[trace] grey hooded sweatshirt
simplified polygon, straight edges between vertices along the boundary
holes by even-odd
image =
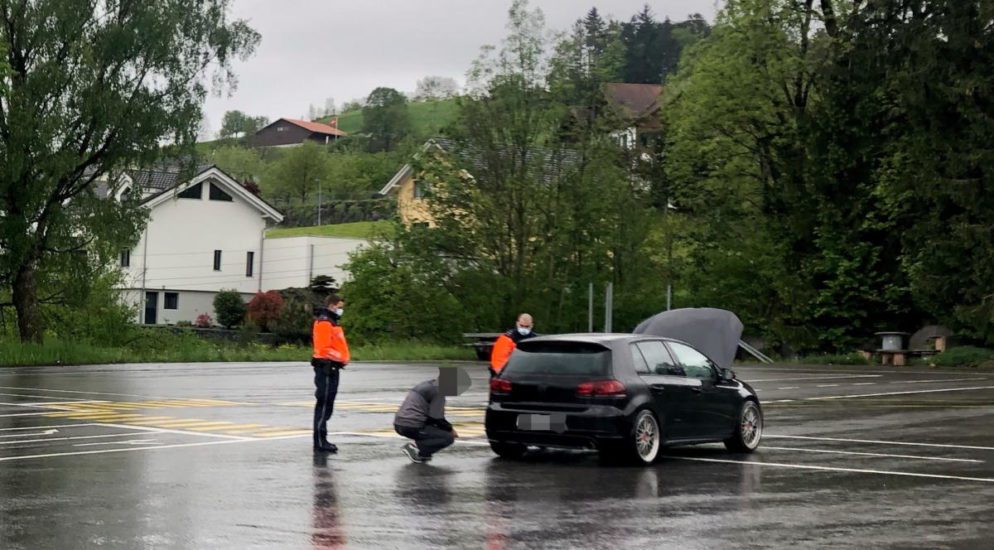
[[[411,389],[395,415],[394,425],[398,426],[418,429],[422,429],[427,425],[432,425],[451,432],[452,426],[444,417],[445,397],[439,390],[437,380],[429,380],[421,383]]]

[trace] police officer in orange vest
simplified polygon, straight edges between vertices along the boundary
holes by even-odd
[[[313,355],[311,363],[314,369],[315,396],[316,400],[313,422],[313,445],[316,452],[337,453],[337,446],[327,441],[327,422],[332,415],[339,382],[339,372],[348,364],[350,357],[347,342],[342,328],[338,323],[343,313],[344,301],[340,296],[333,294],[326,299],[326,307],[318,309],[312,328]]]
[[[511,354],[516,347],[518,342],[537,336],[533,331],[533,320],[531,315],[527,313],[523,313],[518,316],[515,328],[506,332],[497,338],[491,351],[490,369],[491,377],[496,376],[503,368],[506,364]]]

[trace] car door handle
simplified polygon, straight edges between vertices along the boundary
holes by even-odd
[[[661,384],[654,384],[650,385],[651,390],[656,391],[663,391],[665,390],[665,386]]]
[[[690,388],[693,392],[698,393],[702,393],[702,389],[704,389],[700,386],[691,386]]]

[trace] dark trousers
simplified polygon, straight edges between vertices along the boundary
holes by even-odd
[[[339,383],[339,368],[327,366],[314,366],[314,381],[316,388],[315,396],[316,400],[314,412],[313,429],[313,439],[315,447],[327,440],[327,422],[332,416]]]
[[[414,440],[419,450],[419,456],[425,458],[429,458],[435,453],[453,444],[454,438],[451,432],[442,429],[435,426],[427,425],[420,429],[416,428],[395,425],[395,429],[400,435]]]

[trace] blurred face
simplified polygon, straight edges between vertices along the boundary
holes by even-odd
[[[533,328],[533,318],[529,315],[526,314],[519,317],[517,323],[517,328],[522,331],[527,332],[531,331]]]

